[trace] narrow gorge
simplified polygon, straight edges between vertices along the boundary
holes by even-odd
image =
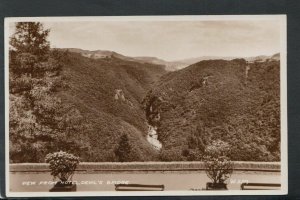
[[[158,139],[157,127],[153,126],[152,126],[148,124],[147,140],[155,149],[160,150],[161,150],[162,146],[162,144]]]

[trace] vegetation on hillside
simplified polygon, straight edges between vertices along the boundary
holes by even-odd
[[[156,65],[138,63],[119,59],[114,57],[110,58],[96,59],[87,58],[76,53],[69,52],[64,61],[63,73],[69,86],[68,90],[59,94],[64,102],[68,102],[76,106],[85,118],[91,125],[89,133],[85,135],[88,139],[90,146],[89,155],[84,159],[87,161],[117,161],[118,159],[114,151],[117,147],[121,136],[125,134],[127,135],[136,158],[135,160],[146,161],[158,159],[158,152],[150,145],[146,139],[147,131],[147,120],[141,103],[144,97],[154,82],[158,80],[161,75],[165,73],[164,67]]]
[[[127,135],[133,151],[136,155],[135,160],[154,160],[158,157],[157,153],[146,140],[147,124],[146,118],[141,105],[141,101],[151,86],[165,71],[163,66],[136,63],[115,58],[92,59],[84,57],[79,54],[57,50],[50,50],[47,38],[50,30],[44,30],[41,23],[17,23],[16,32],[11,39],[10,62],[10,156],[11,162],[42,162],[46,154],[62,150],[78,155],[85,161],[118,161],[114,151],[117,146],[120,137],[125,134]]]
[[[84,134],[85,127],[82,117],[76,108],[69,104],[63,104],[56,94],[64,88],[60,58],[64,55],[60,52],[50,50],[47,38],[49,30],[44,30],[41,23],[25,22],[16,23],[16,33],[11,37],[10,44],[11,46],[9,60],[9,66],[10,74],[9,78],[10,84],[10,93],[9,97],[10,103],[9,117],[10,145],[10,158],[12,162],[43,162],[46,154],[53,151],[64,150],[78,154],[84,152],[86,144],[80,138],[80,134]]]
[[[47,38],[49,31],[44,29],[41,23],[28,22],[16,24],[16,33],[10,38],[9,72],[10,70],[9,83],[10,119],[9,123],[10,157],[11,162],[43,162],[46,154],[62,150],[80,157],[82,161],[96,162],[107,161],[188,161],[203,160],[206,150],[217,141],[228,144],[230,149],[229,159],[245,161],[280,161],[280,67],[278,59],[247,63],[244,59],[226,60],[212,60],[202,61],[180,70],[166,73],[164,66],[125,60],[115,56],[96,58],[83,57],[80,53],[51,49]],[[154,148],[147,140],[148,125],[153,126],[163,147],[160,151]]]
[[[219,140],[226,142],[230,145],[231,149],[230,157],[232,160],[251,161],[276,161],[280,160],[280,69],[278,61],[247,63],[243,58],[230,61],[218,60],[213,60],[203,61],[190,66],[182,70],[167,74],[161,78],[145,98],[144,104],[149,120],[156,124],[158,131],[159,140],[163,143],[163,147],[160,157],[164,161],[177,160],[202,160],[205,148],[214,141]],[[160,116],[160,120],[155,122],[157,114]]]

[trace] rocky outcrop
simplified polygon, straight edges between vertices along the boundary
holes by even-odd
[[[122,89],[116,89],[115,92],[114,99],[116,100],[120,100],[125,101],[125,97],[123,92]]]

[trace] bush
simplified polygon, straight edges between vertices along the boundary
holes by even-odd
[[[216,140],[218,141],[214,141],[211,145],[208,145],[205,151],[204,162],[205,167],[205,171],[208,177],[212,180],[213,184],[224,183],[231,175],[233,171],[233,163],[232,163],[227,155],[229,154],[229,146],[227,143],[220,140]]]
[[[72,177],[76,168],[79,163],[79,157],[77,157],[71,154],[66,153],[66,152],[61,151],[59,152],[51,153],[46,155],[46,157],[45,161],[50,164],[51,174],[52,176],[53,174],[54,178],[59,178],[62,182],[69,181]]]
[[[168,150],[162,149],[162,151],[161,151],[159,156],[160,160],[165,162],[178,161],[182,161],[182,157],[181,154],[183,153],[178,150]]]

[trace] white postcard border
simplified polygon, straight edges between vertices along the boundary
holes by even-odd
[[[176,196],[205,195],[211,196],[216,195],[284,195],[288,193],[288,174],[287,129],[288,131],[287,122],[287,34],[286,15],[282,14],[276,15],[200,15],[154,16],[108,16],[86,17],[11,17],[5,18],[4,28],[5,53],[5,65],[4,69],[5,77],[5,166],[6,188],[6,197],[55,197],[78,196]],[[280,96],[281,118],[281,190],[263,190],[243,191],[239,190],[217,191],[178,191],[140,192],[120,192],[115,191],[83,192],[74,192],[76,193],[63,192],[10,192],[9,167],[9,86],[9,39],[9,23],[22,21],[23,22],[32,22],[36,21],[41,22],[55,21],[64,22],[95,21],[199,21],[197,20],[216,21],[235,20],[239,21],[248,20],[280,20],[281,32],[280,71]]]

